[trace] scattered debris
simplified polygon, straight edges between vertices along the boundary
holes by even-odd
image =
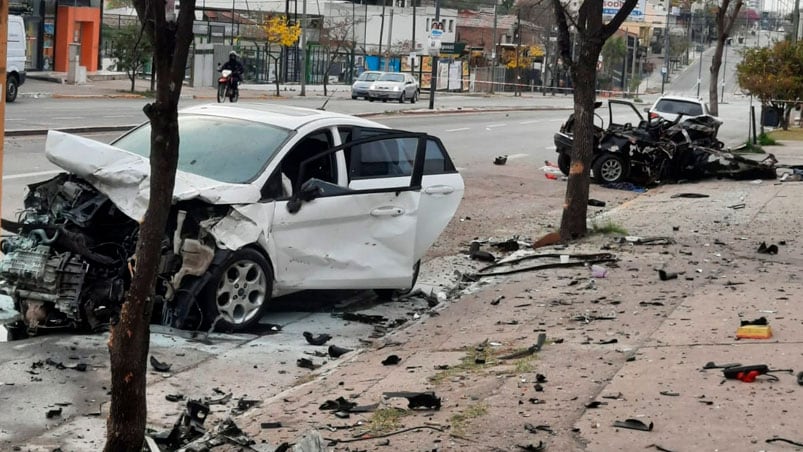
[[[767,339],[772,337],[772,331],[770,326],[766,317],[761,317],[754,320],[746,320],[741,321],[736,334],[737,339]]]
[[[676,244],[675,240],[669,237],[658,236],[652,237],[627,236],[620,239],[620,243],[630,243],[636,245],[667,245]]]
[[[183,401],[184,399],[184,395],[182,394],[169,394],[165,395],[165,400],[172,402],[176,402]]]
[[[507,155],[502,155],[495,157],[495,158],[493,162],[494,165],[505,165],[507,161],[508,157]]]
[[[342,315],[343,320],[348,321],[355,321],[368,324],[372,324],[381,323],[387,321],[386,317],[379,315],[371,315],[359,313],[345,312]]]
[[[499,242],[490,243],[491,246],[503,252],[512,252],[516,251],[520,249],[520,244],[516,238],[512,238],[507,240]]]
[[[495,306],[502,302],[500,301],[506,297],[503,295],[501,295],[490,302],[490,304]]]
[[[338,358],[343,355],[347,353],[351,352],[354,350],[348,348],[336,346],[337,345],[330,345],[327,350],[328,354],[331,358]]]
[[[803,386],[803,371],[802,371],[798,373],[796,379],[797,377],[797,383],[802,386]]]
[[[591,273],[593,278],[605,278],[607,275],[607,268],[603,266],[595,264],[591,266]]]
[[[736,367],[741,366],[741,363],[739,363],[715,364],[717,363],[710,361],[712,362],[708,362],[703,366],[703,370],[716,369],[724,369],[732,367]]]
[[[739,203],[735,204],[727,206],[728,208],[736,210],[745,208],[746,207],[745,203]]]
[[[303,368],[305,368],[311,370],[315,370],[321,367],[321,365],[319,364],[314,364],[313,361],[307,358],[299,358],[297,361],[297,366]]]
[[[546,340],[546,333],[539,333],[536,344],[533,345],[524,350],[516,352],[506,355],[499,357],[498,359],[502,360],[517,359],[532,355],[540,351],[544,344]]]
[[[382,394],[386,398],[404,398],[408,399],[408,408],[412,410],[417,410],[421,409],[430,410],[439,410],[441,407],[441,398],[437,397],[434,392],[387,392]]]
[[[533,425],[529,423],[525,423],[524,428],[527,432],[535,434],[540,431],[545,432],[551,434],[555,434],[554,430],[548,425]]]
[[[778,254],[778,246],[774,244],[772,244],[768,246],[765,242],[761,242],[756,252],[760,254],[765,254],[774,255]]]
[[[62,413],[62,409],[61,407],[53,409],[49,409],[46,413],[46,417],[47,419],[51,419],[56,417],[60,417]]]
[[[618,339],[614,338],[606,340],[599,340],[597,344],[600,345],[606,345],[618,343]]]
[[[655,301],[643,301],[639,302],[639,305],[644,306],[650,305],[653,306],[664,306],[664,304],[663,302]]]
[[[312,333],[306,331],[302,333],[307,342],[311,345],[319,346],[323,345],[333,337],[328,334],[324,333],[313,337]]]
[[[680,396],[680,394],[676,392],[668,391],[661,391],[660,393],[661,395],[675,397]]]
[[[469,257],[473,260],[477,260],[485,262],[495,262],[496,258],[490,253],[486,251],[480,249],[481,245],[479,242],[475,241],[471,243],[469,250]]]
[[[754,382],[760,375],[766,375],[770,381],[779,381],[779,378],[771,373],[784,372],[793,373],[793,369],[771,369],[766,365],[763,364],[759,365],[752,365],[723,368],[723,374],[726,379],[736,379],[745,382]]]
[[[543,441],[539,441],[538,445],[528,444],[530,445],[517,445],[517,448],[524,451],[531,452],[543,452],[546,450],[546,446],[544,442]]]
[[[674,279],[677,279],[678,275],[678,273],[672,272],[668,272],[662,269],[660,269],[659,271],[658,269],[659,279],[662,281],[666,281]]]
[[[381,362],[384,366],[396,365],[401,361],[400,357],[394,354],[390,355]]]
[[[689,198],[693,199],[700,198],[707,198],[710,196],[706,194],[696,193],[677,193],[672,195],[671,194],[670,198]]]
[[[646,447],[648,448],[654,448],[660,452],[675,452],[669,449],[668,449],[656,444],[651,444]]]
[[[785,438],[777,437],[773,437],[775,438],[768,439],[764,442],[768,443],[779,442],[784,442],[795,446],[802,447],[803,447],[803,442],[801,442],[790,440]]]
[[[80,362],[75,364],[68,364],[66,365],[61,362],[53,360],[52,358],[48,358],[44,361],[47,364],[61,370],[66,369],[77,370],[75,371],[84,372],[88,369],[88,365]],[[31,368],[41,367],[41,361],[33,364]]]
[[[151,355],[150,358],[150,363],[154,370],[158,371],[159,372],[169,372],[170,368],[171,368],[171,364],[164,362],[159,361],[155,356]]]
[[[528,260],[539,259],[559,259],[561,255],[552,253],[550,254],[539,254],[524,256],[519,258],[502,261],[479,269],[478,272],[472,275],[467,274],[463,277],[470,280],[474,280],[484,277],[508,275],[522,272],[558,268],[563,268],[578,267],[605,262],[612,262],[617,260],[615,256],[609,253],[587,254],[573,254],[571,257],[577,261],[562,263],[557,262],[525,267],[514,268],[509,270],[499,270],[492,272],[487,271],[504,266],[511,266]]]
[[[170,431],[157,434],[150,435],[155,442],[160,445],[165,446],[170,450],[176,450],[185,445],[201,437],[205,434],[205,429],[203,425],[208,415],[210,410],[208,405],[198,400],[189,400],[185,409]]]
[[[624,421],[615,421],[613,425],[614,427],[644,431],[652,431],[654,425],[653,422],[646,424],[640,420],[631,418]]]
[[[585,405],[586,408],[589,409],[594,409],[599,407],[602,405],[607,405],[607,402],[596,401],[592,401]]]
[[[588,203],[589,206],[596,207],[604,207],[606,206],[606,202],[600,200],[589,198]]]
[[[283,427],[281,422],[263,422],[261,423],[260,424],[260,428],[263,429],[272,429],[279,428]]]

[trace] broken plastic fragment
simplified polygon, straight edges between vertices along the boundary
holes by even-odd
[[[150,358],[150,363],[154,370],[161,372],[167,372],[171,369],[171,364],[164,362],[159,361],[155,356],[151,355]]]
[[[314,336],[309,332],[304,332],[302,333],[308,343],[312,345],[318,346],[323,345],[333,337],[328,334],[324,333],[316,336]]]
[[[384,366],[394,365],[398,364],[401,360],[402,359],[398,356],[394,354],[395,355],[390,355],[381,362]]]
[[[408,399],[408,409],[424,409],[439,410],[441,407],[441,398],[437,397],[434,392],[387,392],[382,394],[386,398],[394,398],[399,397]]]
[[[328,355],[333,358],[337,358],[343,355],[352,351],[354,350],[346,348],[345,347],[341,347],[334,345],[330,345],[328,348]]]
[[[640,420],[631,418],[624,421],[615,421],[613,425],[614,427],[630,429],[644,431],[651,431],[653,428],[653,422],[646,424]]]

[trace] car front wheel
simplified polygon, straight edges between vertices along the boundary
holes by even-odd
[[[264,256],[257,251],[249,248],[243,248],[231,254],[214,273],[212,278],[205,287],[203,292],[205,323],[214,326],[216,330],[238,332],[246,329],[259,321],[261,314],[271,298],[273,277],[270,265]]]
[[[10,75],[7,80],[6,95],[6,102],[10,103],[15,101],[17,97],[18,93],[18,83],[16,78],[14,75]]]
[[[592,167],[595,181],[601,184],[614,183],[622,182],[626,178],[627,170],[624,161],[620,156],[610,153],[606,153],[599,157],[594,163]]]
[[[404,103],[406,98],[405,93],[406,92],[402,91],[400,96],[399,99],[399,103]]]

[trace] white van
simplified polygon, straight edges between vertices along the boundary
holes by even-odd
[[[8,20],[8,32],[7,61],[6,65],[7,71],[6,102],[14,102],[17,96],[19,86],[25,82],[26,44],[26,37],[23,19],[21,16],[9,15]]]

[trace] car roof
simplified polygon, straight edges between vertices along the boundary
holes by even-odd
[[[703,103],[703,101],[699,99],[687,97],[675,96],[663,96],[659,98],[656,102],[663,100],[669,100],[682,101],[696,103]]]
[[[192,114],[227,117],[268,124],[291,130],[296,130],[308,124],[325,119],[340,119],[347,123],[361,125],[368,127],[385,127],[380,124],[363,118],[333,112],[269,103],[239,103],[235,105],[229,104],[208,104],[190,107],[180,110],[181,114]]]

